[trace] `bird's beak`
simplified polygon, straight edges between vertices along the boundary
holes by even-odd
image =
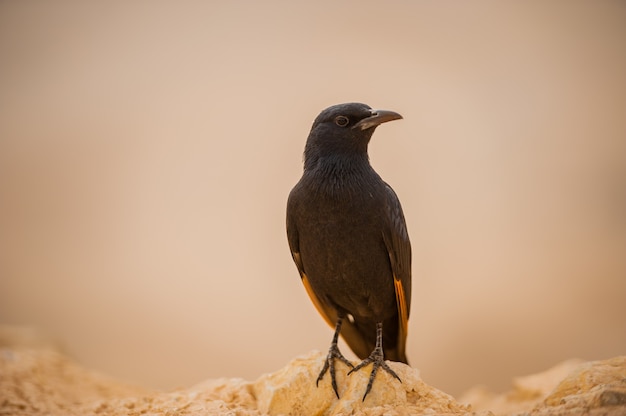
[[[403,118],[400,114],[393,111],[385,110],[371,110],[371,116],[363,119],[356,123],[352,128],[354,129],[365,130],[379,125],[386,122]]]

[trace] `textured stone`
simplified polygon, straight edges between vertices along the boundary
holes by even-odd
[[[580,365],[564,379],[558,385],[530,414],[534,416],[555,415],[578,415],[583,410],[590,415],[617,415],[622,416],[626,415],[626,355],[607,360],[590,362]]]
[[[254,391],[258,401],[259,411],[273,415],[285,414],[330,415],[352,414],[375,415],[442,414],[466,414],[469,409],[456,402],[451,396],[425,384],[419,377],[419,371],[400,363],[388,362],[390,366],[403,381],[399,382],[385,371],[379,370],[370,393],[363,399],[371,370],[371,365],[348,376],[349,368],[342,363],[337,363],[337,377],[340,399],[336,399],[328,373],[316,388],[315,381],[324,362],[325,354],[314,352],[294,360],[282,370],[262,377],[254,384]]]
[[[462,403],[471,403],[473,409],[482,410],[488,409],[496,415],[510,415],[529,411],[542,402],[557,386],[560,382],[580,365],[584,361],[572,359],[561,363],[543,372],[513,379],[511,390],[502,394],[493,393],[483,386],[476,386],[465,393],[458,399]]]
[[[460,402],[471,403],[474,409],[488,409],[496,415],[552,416],[602,415],[611,416],[626,416],[626,355],[607,360],[587,362],[572,360],[560,364],[545,372],[516,379],[512,390],[503,394],[494,394],[483,388],[474,388],[462,396]]]
[[[159,415],[163,416],[186,415],[260,415],[264,414],[319,415],[490,415],[492,411],[499,415],[552,416],[599,415],[616,416],[626,415],[626,356],[603,361],[582,363],[566,362],[543,373],[516,379],[512,391],[499,396],[476,388],[464,397],[464,406],[445,393],[429,386],[420,379],[418,371],[400,363],[389,363],[390,367],[401,377],[402,383],[382,371],[376,377],[372,392],[362,401],[371,367],[347,376],[348,368],[339,363],[337,371],[340,400],[335,397],[327,374],[316,388],[315,382],[325,356],[317,351],[293,360],[281,370],[262,376],[255,382],[238,379],[209,380],[191,387],[171,392],[157,392],[121,383],[81,367],[46,343],[24,332],[17,333],[18,342],[11,344],[10,332],[0,326],[0,416],[45,415],[53,416],[104,415]]]
[[[144,389],[118,382],[106,377],[84,369],[61,354],[49,348],[41,349],[19,348],[12,349],[0,348],[0,415],[27,415],[48,414],[52,415],[75,414],[74,410],[85,404],[117,398],[139,396],[148,392]]]

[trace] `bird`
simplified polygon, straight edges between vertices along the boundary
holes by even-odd
[[[365,104],[354,102],[334,105],[325,109],[315,118],[305,144],[302,176],[289,194],[287,202],[286,221],[288,245],[302,282],[314,306],[334,331],[330,348],[316,382],[318,387],[326,372],[330,373],[332,389],[339,400],[336,378],[335,361],[339,360],[351,368],[349,375],[373,363],[363,401],[371,390],[377,372],[382,369],[401,382],[400,378],[384,360],[398,361],[407,364],[406,345],[411,298],[411,246],[403,211],[396,193],[377,173],[369,162],[368,145],[375,130],[380,124],[403,118],[399,113],[387,110],[376,110]],[[339,335],[362,361],[356,367],[340,352],[338,345]]]

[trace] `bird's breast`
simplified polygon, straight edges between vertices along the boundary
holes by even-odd
[[[298,190],[294,212],[299,236],[299,246],[304,268],[315,291],[335,304],[351,313],[364,316],[370,313],[380,315],[387,305],[395,301],[389,255],[383,238],[384,214],[384,205],[380,198],[377,188],[370,188],[362,186],[340,187],[333,192],[324,192],[317,188]]]

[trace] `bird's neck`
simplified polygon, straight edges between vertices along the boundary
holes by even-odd
[[[371,187],[379,177],[370,165],[367,154],[361,156],[352,154],[348,157],[344,157],[335,154],[325,157],[321,157],[314,161],[311,160],[305,161],[305,166],[303,178],[310,190],[319,196],[329,197],[334,199],[339,198],[343,198],[352,199],[354,195],[361,194]]]
[[[304,166],[305,173],[314,173],[319,176],[331,175],[334,176],[338,175],[342,176],[345,175],[360,174],[372,170],[367,153],[348,153],[346,154],[336,153],[325,155],[305,155]]]

